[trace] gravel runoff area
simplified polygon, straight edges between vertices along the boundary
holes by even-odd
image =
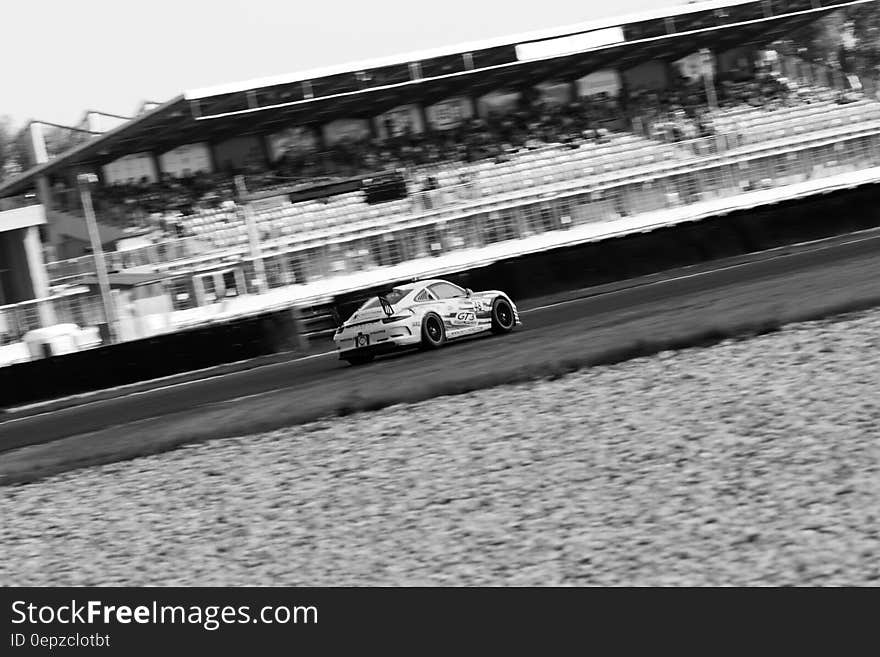
[[[31,484],[1,488],[0,583],[8,585],[601,585],[880,585],[880,311],[790,326],[777,333],[651,357],[526,384],[501,387],[308,424],[259,435],[213,441],[154,456],[72,472]]]

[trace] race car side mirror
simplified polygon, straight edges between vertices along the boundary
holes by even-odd
[[[472,289],[468,288],[465,288],[466,295],[469,297],[472,296],[473,292]]]

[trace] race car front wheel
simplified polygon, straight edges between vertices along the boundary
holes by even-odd
[[[506,333],[512,330],[515,322],[514,317],[513,310],[509,302],[505,299],[499,297],[493,302],[491,318],[491,332],[498,334]]]
[[[430,313],[423,318],[422,327],[422,335],[421,346],[426,349],[435,349],[441,347],[446,341],[445,327],[440,317],[434,313]]]

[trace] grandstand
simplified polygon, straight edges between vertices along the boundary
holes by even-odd
[[[199,310],[234,299],[483,248],[498,243],[629,218],[880,165],[880,101],[856,90],[842,71],[817,69],[787,57],[769,66],[757,54],[779,37],[844,6],[873,0],[763,0],[742,2],[708,2],[463,46],[188,92],[98,134],[50,160],[35,133],[30,134],[34,166],[0,186],[0,199],[34,194],[46,209],[49,280],[67,295],[60,322],[94,315],[94,265],[75,182],[78,173],[91,170],[102,179],[93,193],[111,273],[142,275],[167,292],[172,319],[145,330],[119,330],[133,338],[217,314]],[[404,177],[406,192],[374,204],[365,192],[373,180],[393,175]],[[33,327],[37,314],[7,309],[10,341]],[[88,312],[71,310],[70,291],[79,289]]]

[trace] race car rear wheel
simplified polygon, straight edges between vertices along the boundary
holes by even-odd
[[[499,297],[493,302],[491,318],[491,332],[498,334],[506,333],[512,330],[515,322],[513,310],[510,304],[506,299]]]
[[[441,318],[434,313],[429,313],[423,320],[422,324],[421,341],[421,346],[426,349],[435,349],[441,347],[446,341],[445,327]]]
[[[371,362],[374,358],[374,354],[370,353],[366,353],[362,354],[353,354],[345,357],[344,359],[349,362],[349,364],[353,366],[362,365]]]

